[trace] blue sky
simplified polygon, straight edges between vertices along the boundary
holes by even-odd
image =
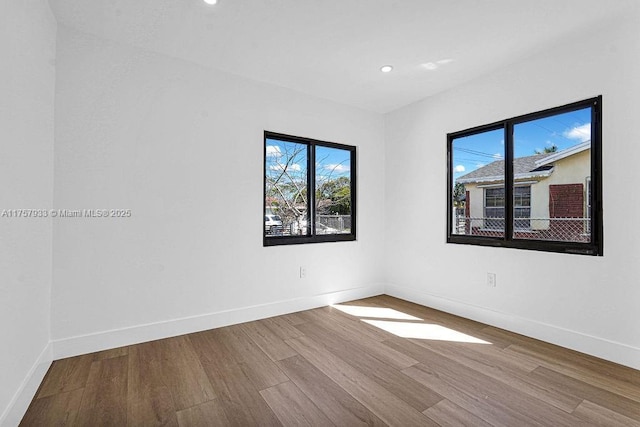
[[[587,108],[518,124],[514,128],[515,157],[522,157],[532,155],[537,151],[542,151],[546,147],[557,146],[559,151],[581,143],[590,139],[591,108]],[[487,132],[463,138],[459,138],[453,141],[453,157],[454,179],[492,162],[504,158],[504,131],[500,129],[495,131]]]
[[[306,157],[305,145],[271,139],[267,139],[266,145],[267,155],[267,174],[271,171],[276,172],[282,171],[287,162],[288,158],[296,151],[301,151],[288,166],[288,172],[292,175],[299,175],[305,172],[307,158]],[[350,172],[350,151],[318,146],[316,148],[316,169],[317,173],[316,178],[319,182],[330,178],[334,179],[343,176],[349,176]]]

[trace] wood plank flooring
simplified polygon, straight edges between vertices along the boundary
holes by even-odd
[[[46,376],[20,425],[30,426],[365,426],[640,426],[640,371],[636,370],[391,297],[381,296],[298,313],[55,361]]]

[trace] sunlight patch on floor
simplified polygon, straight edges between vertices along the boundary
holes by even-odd
[[[407,338],[444,341],[480,344],[491,344],[491,343],[474,337],[445,327],[440,325],[422,323],[400,322],[362,319],[362,321],[393,334],[400,337]]]
[[[351,315],[359,317],[370,318],[379,318],[403,320],[423,320],[417,317],[389,308],[360,306],[338,305],[332,305],[332,307]]]

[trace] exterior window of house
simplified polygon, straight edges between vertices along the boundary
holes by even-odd
[[[531,198],[531,186],[518,186],[514,188],[514,230],[526,230],[530,229]]]
[[[503,186],[499,188],[489,188],[485,189],[484,227],[487,231],[494,230],[500,231],[502,233],[504,230],[504,195],[505,191]]]
[[[356,219],[355,214],[356,200],[355,195],[356,157],[356,147],[275,133],[264,131],[264,219],[263,246],[355,240]]]
[[[498,188],[485,188],[485,194],[484,217],[484,226],[487,231],[495,230],[503,232],[505,227],[504,219],[505,213],[505,190],[503,186]],[[530,214],[531,186],[520,186],[514,188],[514,228],[518,230],[530,229]]]
[[[601,132],[601,96],[571,104],[449,134],[448,138],[447,241],[452,243],[472,244],[593,255],[602,255]]]

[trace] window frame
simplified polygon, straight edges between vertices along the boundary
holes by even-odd
[[[591,187],[592,183],[591,180],[591,176],[587,176],[585,182],[585,206],[584,217],[589,219],[586,223],[585,230],[586,233],[590,233],[592,224],[591,225],[592,207],[592,192]]]
[[[331,242],[356,241],[356,210],[357,205],[356,184],[357,175],[356,166],[356,146],[348,145],[273,132],[265,130],[263,141],[263,215],[266,215],[267,167],[267,140],[272,139],[299,144],[307,145],[307,192],[308,196],[307,205],[308,218],[307,223],[311,234],[304,236],[278,236],[268,235],[263,224],[263,247],[273,246]],[[348,151],[350,155],[350,183],[351,205],[351,232],[336,234],[316,234],[316,214],[315,210],[316,200],[316,150],[318,146]]]
[[[602,181],[602,95],[576,102],[523,115],[485,125],[447,134],[447,204],[446,239],[447,243],[510,248],[598,256],[603,256]],[[514,215],[514,189],[517,184],[514,180],[513,162],[514,154],[514,128],[517,124],[586,108],[591,108],[591,156],[590,160],[591,200],[586,201],[591,203],[591,216],[589,223],[592,238],[589,243],[525,239],[515,238]],[[504,133],[505,151],[504,156],[505,168],[505,225],[504,236],[498,237],[458,234],[453,234],[453,187],[454,183],[453,144],[456,139],[496,130],[503,129]]]

